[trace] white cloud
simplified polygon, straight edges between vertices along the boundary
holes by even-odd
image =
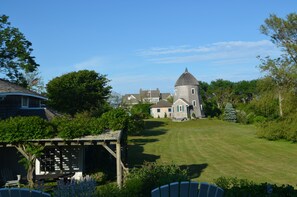
[[[157,47],[146,49],[138,50],[137,53],[140,56],[145,58],[149,61],[153,63],[161,64],[178,63],[184,63],[206,61],[223,62],[238,61],[243,60],[245,61],[252,58],[254,59],[258,56],[271,56],[278,55],[280,52],[270,41],[266,40],[262,40],[260,41],[240,41],[220,42],[209,44],[204,46],[200,46],[194,47],[184,45],[182,46],[174,46],[163,48]]]
[[[82,62],[75,64],[74,65],[75,70],[85,70],[83,69],[92,70],[98,70],[98,68],[100,68],[103,64],[103,58],[96,56],[91,58],[90,58]]]

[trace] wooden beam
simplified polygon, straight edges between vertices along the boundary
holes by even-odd
[[[120,187],[121,189],[122,185],[122,179],[123,175],[121,163],[121,144],[118,142],[116,145],[116,164],[117,168],[116,166],[117,172],[117,181],[118,187]]]

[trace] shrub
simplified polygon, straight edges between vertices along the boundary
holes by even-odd
[[[122,191],[123,190],[125,189],[121,189],[116,185],[118,184],[112,183],[108,183],[110,184],[106,184],[98,187],[97,192],[96,192],[98,197],[124,197],[124,195]],[[131,194],[130,196],[132,196]]]
[[[138,103],[140,104],[133,105],[130,111],[132,115],[136,115],[142,118],[142,119],[146,119],[151,117],[150,112],[150,108],[152,104],[148,103]]]
[[[92,180],[96,181],[97,184],[103,184],[105,183],[107,179],[107,175],[103,172],[99,172],[101,171],[93,173],[89,176],[93,179]]]
[[[15,142],[24,141],[30,139],[39,139],[44,138],[56,136],[55,135],[54,129],[51,124],[45,120],[39,117],[34,117],[30,116],[32,117],[15,117],[0,121],[0,140],[4,142]]]
[[[52,120],[52,123],[56,129],[56,131],[59,137],[66,139],[70,139],[79,137],[92,134],[99,134],[103,132],[104,130],[104,126],[102,122],[99,119],[81,116],[78,116],[73,118],[71,117],[56,117],[56,118]]]
[[[224,110],[223,119],[226,121],[232,122],[236,122],[236,112],[231,103],[227,103]]]
[[[248,123],[247,116],[245,111],[240,110],[236,112],[237,116],[237,122],[243,124],[247,124]]]
[[[189,180],[186,170],[181,170],[178,166],[172,165],[158,165],[155,163],[146,163],[140,168],[132,169],[130,173],[127,177],[125,182],[124,187],[122,192],[129,196],[150,196],[151,190],[159,186],[173,182],[178,181],[184,181]]]
[[[54,196],[57,197],[90,197],[95,196],[96,186],[96,184],[94,180],[89,177],[87,177],[82,180],[78,181],[73,180],[73,181],[64,183],[64,180],[59,181],[55,190],[54,191]]]
[[[220,178],[214,180],[215,184],[223,189],[224,189],[224,196],[228,197],[229,196],[283,196],[281,197],[289,196],[295,196],[297,195],[297,191],[293,187],[289,185],[285,185],[279,186],[267,183],[262,183],[258,184],[252,181],[250,181],[246,179],[239,179],[235,177],[228,177],[230,178],[222,177],[218,177]]]

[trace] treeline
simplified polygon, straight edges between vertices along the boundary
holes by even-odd
[[[260,27],[261,33],[270,37],[273,44],[281,50],[282,54],[278,58],[264,57],[259,57],[260,62],[259,69],[265,75],[261,79],[250,81],[242,81],[234,83],[226,80],[218,80],[214,81],[209,84],[201,82],[202,93],[204,101],[206,115],[212,117],[220,117],[225,120],[234,121],[232,108],[234,107],[236,114],[235,118],[237,122],[244,123],[251,123],[258,122],[259,128],[258,136],[272,140],[283,139],[296,142],[297,138],[297,82],[297,14],[293,13],[287,15],[285,19],[272,15],[266,19],[264,24]]]

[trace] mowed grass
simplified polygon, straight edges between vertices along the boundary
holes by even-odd
[[[188,168],[192,179],[202,181],[213,182],[213,180],[221,176],[242,178],[254,181],[258,183],[268,182],[278,184],[288,184],[296,186],[297,182],[297,144],[281,141],[268,141],[264,139],[260,139],[255,136],[256,128],[251,125],[243,125],[216,120],[210,120],[206,119],[183,122],[175,122],[165,119],[151,119],[146,121],[146,129],[142,136],[129,138],[128,161],[131,167],[137,166],[141,165],[144,161],[155,162],[162,164],[175,164],[184,168]]]

